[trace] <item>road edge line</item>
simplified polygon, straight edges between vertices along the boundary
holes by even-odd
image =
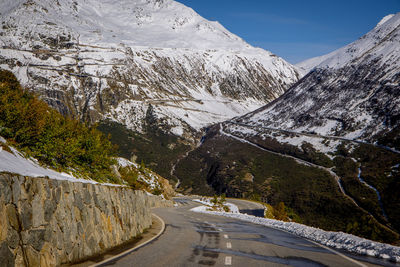
[[[126,255],[134,251],[135,250],[140,248],[148,244],[160,236],[165,230],[165,222],[157,215],[153,213],[152,212],[152,216],[153,216],[161,222],[162,226],[160,232],[159,232],[154,236],[148,240],[141,244],[127,250],[119,254],[102,261],[89,266],[90,267],[98,267],[106,263],[121,257]]]
[[[329,247],[311,239],[296,234],[288,231],[289,230],[284,229],[276,228],[272,226],[267,226],[262,224],[258,224],[250,221],[243,220],[239,218],[231,217],[227,217],[228,218],[236,219],[239,220],[253,224],[258,225],[269,228],[284,232],[304,240],[306,240],[329,251],[359,266],[363,267],[367,267],[367,265],[343,254],[333,248]],[[200,213],[212,215],[226,217],[221,214],[216,214],[204,212],[198,212]],[[361,256],[365,256],[367,255],[358,254]],[[379,260],[381,258],[375,257]]]
[[[349,257],[339,252],[334,249],[319,243],[313,240],[307,239],[309,241],[331,252],[351,262],[352,262],[357,265],[362,267],[366,267],[368,266],[363,263]]]

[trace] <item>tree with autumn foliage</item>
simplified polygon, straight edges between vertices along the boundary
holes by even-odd
[[[114,157],[115,150],[108,138],[96,129],[96,125],[89,126],[77,120],[63,116],[58,112],[50,107],[43,101],[39,99],[36,95],[21,87],[15,76],[10,71],[0,70],[0,135],[5,138],[12,144],[25,152],[27,156],[31,156],[37,159],[42,163],[59,170],[66,171],[72,171],[85,177],[90,177],[99,181],[112,181],[115,179],[110,167],[115,163]]]

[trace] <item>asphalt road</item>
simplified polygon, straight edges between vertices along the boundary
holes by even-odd
[[[158,238],[149,244],[127,255],[102,265],[103,266],[223,266],[326,266],[397,266],[389,262],[369,257],[355,256],[327,249],[317,244],[282,231],[230,218],[192,212],[191,208],[199,205],[189,199],[177,199],[178,207],[154,210],[154,212],[164,220],[166,224],[165,232]],[[240,210],[260,210],[259,204],[245,201],[228,199],[228,201],[238,205]]]

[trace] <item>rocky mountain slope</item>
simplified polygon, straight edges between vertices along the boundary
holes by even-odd
[[[352,61],[356,62],[357,58],[359,58],[369,51],[370,49],[374,48],[375,51],[380,51],[377,55],[387,53],[389,51],[381,49],[388,44],[381,43],[386,36],[392,32],[395,28],[395,22],[393,21],[384,26],[384,24],[395,16],[395,14],[390,14],[381,19],[374,29],[356,41],[346,46],[325,55],[309,59],[306,60],[295,65],[303,71],[307,73],[314,68],[338,68],[342,67]]]
[[[151,112],[154,119],[168,132],[187,138],[204,126],[249,112],[277,98],[292,84],[298,80],[299,74],[295,67],[267,51],[252,47],[217,22],[208,21],[186,6],[171,0],[100,1],[90,0],[75,1],[27,0],[5,0],[0,3],[0,67],[11,70],[22,82],[24,86],[33,88],[51,105],[65,114],[70,114],[89,121],[98,121],[106,118],[125,125],[130,129],[141,132],[144,118]]]
[[[193,192],[224,193],[228,195],[251,198],[276,204],[282,201],[294,211],[305,223],[327,229],[335,229],[386,242],[399,242],[400,220],[398,192],[400,188],[399,120],[400,116],[400,14],[386,16],[374,29],[353,43],[330,54],[301,64],[304,70],[310,68],[310,72],[275,101],[255,111],[209,128],[202,144],[177,165],[176,172],[177,177],[191,177],[181,182],[181,190]]]
[[[375,142],[381,137],[399,128],[400,120],[400,92],[399,88],[400,76],[400,13],[397,14],[385,17],[375,28],[358,40],[340,49],[320,58],[309,60],[299,65],[306,69],[317,64],[307,75],[278,100],[271,104],[245,116],[238,120],[245,124],[255,125],[299,132],[306,132],[324,135],[340,136],[344,138]]]

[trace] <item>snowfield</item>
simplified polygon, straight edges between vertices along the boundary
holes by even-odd
[[[216,215],[239,219],[245,221],[285,231],[332,248],[345,250],[356,254],[372,256],[385,259],[396,262],[400,262],[400,247],[394,246],[373,241],[342,232],[337,232],[327,231],[293,222],[286,222],[270,219],[257,217],[237,212],[233,213],[231,212],[211,211],[205,206],[192,208],[191,211],[196,212]],[[204,203],[198,200],[192,200],[197,202]],[[204,202],[206,206],[208,202]]]

